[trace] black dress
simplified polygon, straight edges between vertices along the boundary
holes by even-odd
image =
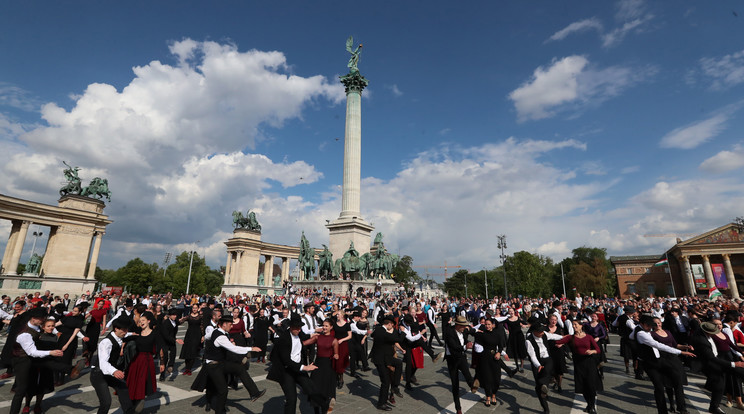
[[[505,333],[496,328],[490,331],[477,332],[475,335],[476,342],[480,344],[484,348],[477,365],[476,370],[477,376],[486,396],[489,397],[497,393],[500,386],[501,378],[501,368],[498,360],[494,359],[496,354],[500,354],[506,345],[506,340]]]
[[[58,341],[63,347],[73,335],[75,329],[82,329],[84,322],[84,317],[81,313],[75,316],[66,316],[61,320],[61,324],[56,328],[61,334]],[[63,351],[63,355],[60,360],[71,367],[72,367],[72,361],[76,355],[78,344],[78,338],[73,338],[66,350]]]
[[[187,318],[186,322],[187,324],[187,329],[184,338],[184,343],[181,349],[180,358],[185,360],[198,359],[201,346],[201,341],[202,335],[201,328],[202,318],[198,314],[195,316],[191,314]]]
[[[153,358],[158,340],[159,334],[153,330],[148,336],[130,336],[124,339],[125,342],[133,341],[136,345],[137,352],[136,356],[130,364],[125,373],[125,377],[131,400],[137,400],[145,399],[147,395],[153,394],[156,390],[155,367]]]
[[[264,316],[254,318],[254,323],[253,329],[251,333],[255,347],[261,348],[261,352],[253,352],[252,355],[254,357],[261,358],[265,357],[266,352],[266,348],[268,344],[269,339],[268,332],[270,321]]]
[[[521,327],[522,324],[526,324],[525,321],[520,318],[514,321],[505,320],[509,333],[507,351],[508,356],[512,359],[526,359],[528,355],[526,347],[526,340]]]
[[[568,372],[568,369],[566,359],[566,346],[560,347],[557,346],[555,340],[548,340],[547,344],[549,355],[553,362],[553,375],[557,377],[563,375]],[[556,329],[553,333],[561,336],[565,335],[563,327],[556,325]]]
[[[34,396],[40,394],[47,394],[54,391],[54,381],[53,370],[47,367],[42,363],[55,357],[45,357],[32,366],[32,374],[29,379],[28,395]],[[42,332],[35,343],[37,349],[44,351],[59,350],[63,344],[58,342],[58,337],[53,334],[49,334]]]

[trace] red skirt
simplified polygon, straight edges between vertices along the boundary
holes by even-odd
[[[338,374],[343,374],[349,365],[349,352],[348,341],[344,341],[338,345],[338,353],[339,357],[336,361],[336,359],[332,359],[334,371]]]
[[[156,379],[154,362],[152,353],[146,352],[139,352],[131,363],[126,373],[126,383],[129,390],[130,399],[135,400],[141,400],[146,398],[146,396],[156,392]]]
[[[411,352],[413,367],[417,369],[421,369],[424,368],[424,352],[422,347],[417,347],[413,349],[412,348]]]

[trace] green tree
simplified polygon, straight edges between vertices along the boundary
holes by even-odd
[[[444,290],[447,292],[448,296],[457,297],[465,297],[465,281],[469,273],[467,269],[461,269],[456,272],[444,282]]]
[[[135,294],[146,294],[149,286],[153,286],[154,290],[157,283],[157,278],[159,269],[157,263],[148,264],[139,258],[132,259],[124,266],[118,269],[114,277],[115,281],[122,286],[126,286],[128,291]]]
[[[567,284],[571,284],[568,288],[574,293],[602,295],[603,294],[613,295],[615,291],[615,281],[611,273],[611,264],[607,256],[607,250],[605,248],[583,246],[578,248],[573,249],[571,258],[564,259],[564,269],[567,273]],[[570,265],[570,269],[565,269],[565,265]],[[569,292],[569,296],[573,296]]]
[[[554,266],[552,260],[545,256],[524,251],[520,251],[507,258],[506,262],[507,284],[510,296],[523,295],[529,297],[548,296],[552,293],[553,285],[552,281],[554,273]]]
[[[402,283],[407,284],[416,283],[422,280],[418,274],[412,267],[413,262],[413,258],[405,254],[398,262],[393,271],[394,280],[398,283]]]
[[[157,285],[157,292],[172,292],[174,296],[179,296],[186,293],[187,285],[191,294],[202,294],[206,293],[215,295],[220,293],[224,280],[223,274],[218,270],[210,269],[205,260],[196,253],[193,254],[193,263],[191,263],[191,276],[190,283],[188,282],[189,274],[189,267],[191,260],[190,253],[184,251],[177,256],[172,264],[169,265],[165,273],[166,277],[161,279]],[[155,292],[155,284],[153,289]]]

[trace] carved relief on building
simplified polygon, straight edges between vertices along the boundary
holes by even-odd
[[[74,225],[61,225],[56,228],[56,232],[59,233],[69,234],[76,235],[87,235],[94,236],[95,229],[91,227],[78,226]]]

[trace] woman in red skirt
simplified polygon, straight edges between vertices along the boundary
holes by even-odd
[[[337,319],[333,327],[335,337],[338,341],[338,359],[333,360],[333,366],[337,376],[337,388],[341,389],[344,383],[343,378],[345,370],[349,365],[349,352],[348,341],[352,338],[352,333],[350,328],[350,324],[346,318],[345,312],[341,311],[337,315]]]
[[[127,346],[135,346],[137,352],[126,371],[125,376],[130,398],[135,405],[141,407],[140,403],[149,395],[156,392],[156,380],[155,367],[153,357],[156,351],[157,332],[153,331],[157,321],[151,312],[147,311],[142,314],[139,320],[139,326],[142,330],[139,335],[133,335],[126,338]],[[162,373],[165,368],[165,364],[160,364],[160,372]]]

